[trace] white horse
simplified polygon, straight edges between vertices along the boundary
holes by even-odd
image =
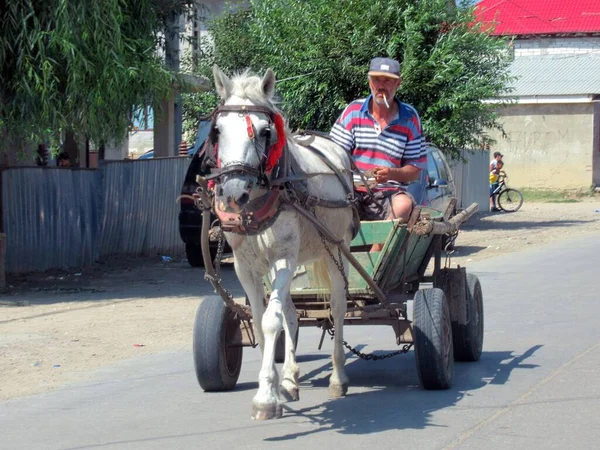
[[[299,400],[299,370],[296,363],[294,339],[298,325],[298,317],[290,295],[290,288],[297,265],[312,262],[315,274],[320,275],[322,286],[329,289],[331,314],[335,328],[334,346],[329,391],[332,398],[346,395],[349,381],[344,369],[343,324],[347,309],[344,277],[348,275],[348,262],[342,258],[343,275],[327,252],[315,223],[289,205],[289,197],[294,185],[313,201],[314,215],[339,240],[349,243],[353,233],[353,215],[348,200],[351,196],[351,164],[348,153],[326,138],[315,137],[312,145],[339,169],[337,175],[314,151],[296,144],[287,136],[280,113],[272,103],[275,86],[275,75],[269,68],[262,79],[245,73],[231,79],[215,66],[213,72],[216,89],[224,103],[215,111],[214,152],[220,175],[217,179],[215,209],[224,227],[226,239],[233,249],[235,270],[251,306],[255,335],[262,353],[262,363],[259,378],[259,388],[253,399],[252,419],[268,419],[281,417],[282,411],[280,396],[288,400]],[[285,330],[285,357],[280,385],[274,359],[276,342],[281,330]],[[263,278],[267,274],[271,281],[272,289],[266,309]],[[337,257],[336,245],[328,241],[329,249]],[[280,189],[284,185],[282,177],[287,177],[287,189]]]

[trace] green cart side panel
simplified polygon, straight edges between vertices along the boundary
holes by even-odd
[[[371,245],[377,243],[385,243],[394,227],[394,221],[368,221],[370,222],[363,221],[361,225],[360,229],[357,235],[351,243],[351,247],[356,246]]]
[[[313,294],[315,295],[323,290],[316,285],[312,269],[312,265],[300,266],[295,273],[291,288],[291,293],[292,297],[300,295],[305,296]],[[370,293],[366,282],[360,274],[351,265],[348,279],[349,281],[349,289],[351,293],[357,294]],[[372,276],[374,266],[379,258],[380,252],[354,252],[353,255],[370,276]],[[270,293],[271,284],[266,281],[267,287]]]
[[[378,243],[384,243],[382,252],[354,251],[352,254],[373,280],[384,292],[395,286],[401,280],[405,267],[407,277],[416,275],[434,236],[419,236],[415,234],[409,234],[406,225],[393,221],[377,221],[361,222],[361,229],[351,243],[351,247],[368,246]],[[312,269],[312,265],[298,267],[295,273],[291,288],[291,297],[311,297],[324,292],[322,287],[317,286]],[[374,295],[364,279],[351,264],[348,280],[349,284],[350,295]],[[429,208],[423,208],[422,212],[428,213],[435,219],[443,217],[440,212]],[[271,285],[266,276],[264,280],[268,294],[271,290]],[[409,240],[403,245],[405,238]]]
[[[395,262],[389,265],[389,270],[384,279],[380,281],[380,286],[383,291],[391,289],[397,285],[405,274],[408,279],[418,274],[419,269],[432,240],[432,236],[419,236],[415,234],[410,234],[407,246],[403,254],[399,255]]]
[[[351,253],[373,280],[378,283],[378,275],[384,274],[385,270],[382,266],[389,258],[390,249],[399,249],[402,242],[408,234],[405,226],[396,221],[373,221],[369,222],[361,222],[361,229],[352,242],[351,246],[367,246],[377,243],[385,243],[381,252],[360,251]],[[302,267],[295,274],[291,289],[291,296],[302,296],[315,295],[322,290],[316,284],[310,267]],[[351,264],[348,278],[349,284],[349,290],[351,294],[362,294],[373,295],[365,280]]]

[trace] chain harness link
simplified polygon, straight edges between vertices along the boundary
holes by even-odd
[[[413,344],[404,344],[401,349],[384,355],[378,355],[373,353],[367,354],[361,352],[347,343],[344,339],[341,344],[346,348],[361,359],[376,361],[390,358],[394,356],[406,353],[409,351]],[[320,231],[319,233],[320,237],[324,247],[332,260],[342,275],[344,281],[346,297],[349,298],[349,282],[344,270],[342,255],[338,245],[338,258],[336,259],[328,245],[325,237]],[[323,325],[323,332],[327,331],[333,340],[335,334],[334,327],[331,318],[330,318],[326,325]],[[358,309],[362,309],[357,305],[353,299],[351,300]]]
[[[451,261],[453,252],[454,254],[454,250],[455,249],[451,248],[458,235],[458,230],[454,231],[454,232],[446,234],[446,236],[448,236],[447,242],[444,248],[443,249],[445,252],[445,263],[444,263],[446,268],[450,268],[451,266]]]
[[[328,254],[338,269],[342,276],[344,281],[344,291],[347,298],[349,295],[349,282],[344,269],[341,251],[338,245],[338,259],[336,259],[331,250],[327,244],[326,238],[319,230],[319,235],[322,243]]]
[[[379,355],[372,353],[366,354],[349,345],[344,339],[342,342],[345,348],[346,348],[361,359],[368,360],[376,361],[386,359],[402,354],[407,353],[413,345],[412,343],[403,345],[401,349],[383,355]],[[326,328],[327,333],[333,338],[335,334],[334,326],[331,326]]]

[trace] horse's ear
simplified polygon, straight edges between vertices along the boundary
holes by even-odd
[[[218,94],[222,99],[226,99],[230,96],[232,89],[232,83],[230,79],[223,73],[217,65],[213,65],[213,73],[216,89]]]
[[[275,75],[272,69],[268,68],[262,80],[262,89],[265,96],[269,99],[273,97],[275,90]]]

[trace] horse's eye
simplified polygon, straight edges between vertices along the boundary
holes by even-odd
[[[212,142],[216,142],[218,140],[219,134],[220,133],[217,127],[216,126],[211,129],[210,136]]]

